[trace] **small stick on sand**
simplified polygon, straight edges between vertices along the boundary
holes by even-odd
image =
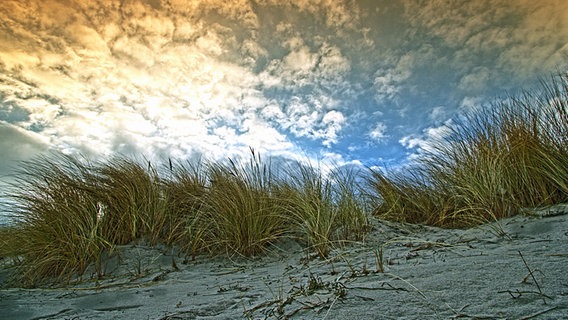
[[[518,252],[524,264],[528,270],[530,275],[532,278],[540,294],[543,298],[543,303],[546,304],[546,298],[545,300],[546,295],[544,295],[535,277],[534,276],[533,272],[528,265],[522,254],[520,250],[518,250]]]
[[[554,307],[529,315],[525,317],[520,318],[519,320],[527,320],[538,316],[553,310],[557,309],[557,306],[554,306]]]

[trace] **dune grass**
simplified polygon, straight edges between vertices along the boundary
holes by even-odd
[[[233,252],[247,256],[252,256],[263,252],[267,246],[277,241],[286,230],[286,219],[281,215],[276,203],[271,195],[271,185],[273,181],[271,163],[264,163],[258,154],[251,150],[251,156],[248,162],[229,159],[226,163],[207,163],[208,180],[206,186],[207,191],[200,204],[200,209],[193,218],[188,230],[192,242],[199,242],[191,247],[196,249],[216,252],[220,251]]]
[[[138,239],[144,238],[154,244],[170,237],[166,229],[167,219],[167,201],[166,196],[162,191],[160,177],[149,162],[146,168],[139,162],[123,158],[116,158],[97,166],[95,172],[96,188],[94,188],[99,207],[100,235],[112,244],[126,244]]]
[[[174,244],[179,246],[185,252],[190,253],[194,256],[199,253],[204,252],[204,239],[203,234],[206,230],[200,224],[200,219],[196,219],[203,207],[203,202],[207,193],[207,183],[208,179],[206,170],[203,159],[197,159],[193,161],[182,163],[169,161],[169,164],[166,177],[162,179],[162,185],[163,191],[167,199],[167,211],[166,227],[169,232],[169,236],[164,240],[168,244]]]
[[[333,243],[340,240],[361,239],[368,224],[364,206],[361,200],[357,198],[357,186],[351,183],[355,173],[351,171],[337,171],[326,177],[318,167],[310,165],[296,164],[286,169],[286,178],[279,181],[275,194],[285,212],[291,219],[296,235],[321,257],[326,257]]]
[[[275,163],[264,159],[252,148],[248,159],[170,161],[164,166],[156,167],[148,162],[123,157],[97,162],[71,156],[52,154],[21,163],[5,198],[14,222],[12,226],[0,229],[0,257],[14,260],[14,279],[19,285],[34,286],[50,283],[65,283],[82,276],[88,266],[93,265],[98,277],[104,269],[102,257],[111,255],[118,246],[141,240],[152,244],[163,243],[176,246],[193,258],[200,254],[223,254],[249,256],[262,254],[283,238],[295,239],[320,256],[325,258],[334,246],[364,238],[370,212],[383,219],[448,227],[465,227],[517,214],[520,208],[568,202],[568,75],[564,74],[543,85],[543,91],[502,100],[490,106],[463,114],[447,136],[433,145],[415,164],[402,171],[369,170],[366,184],[361,182],[361,173],[354,169],[326,168],[298,162]]]
[[[369,181],[370,186],[379,200],[375,214],[384,218],[413,223],[423,223],[447,227],[460,227],[472,225],[517,214],[520,208],[560,203],[568,200],[568,74],[561,74],[548,83],[544,83],[541,91],[534,93],[527,92],[519,97],[512,97],[464,114],[459,123],[450,128],[452,132],[433,145],[416,163],[404,172],[390,172],[374,170]]]
[[[101,237],[99,232],[100,226],[98,216],[99,204],[95,195],[91,165],[68,156],[54,155],[50,158],[42,157],[23,163],[16,177],[12,192],[13,208],[13,217],[16,223],[6,244],[11,254],[19,260],[15,274],[19,283],[28,286],[42,283],[48,277],[60,282],[69,280],[73,274],[82,274],[88,265],[99,261],[101,253],[110,248],[110,244]]]
[[[149,162],[120,157],[97,163],[70,156],[52,154],[21,163],[16,182],[11,186],[8,197],[12,203],[13,227],[1,230],[2,256],[12,257],[16,263],[16,280],[20,285],[33,286],[49,282],[64,283],[82,276],[88,265],[94,265],[98,276],[102,275],[102,257],[114,252],[117,246],[140,240],[153,244],[163,243],[176,246],[192,257],[202,253],[252,256],[264,253],[269,247],[285,237],[304,240],[311,246],[316,247],[319,254],[325,256],[335,241],[361,237],[361,231],[366,222],[365,212],[350,189],[344,187],[340,193],[332,189],[332,183],[318,170],[298,163],[293,167],[302,168],[304,176],[296,181],[286,178],[268,161],[251,149],[250,159],[232,159],[222,162],[196,160],[180,163],[169,161],[169,165],[156,170]]]

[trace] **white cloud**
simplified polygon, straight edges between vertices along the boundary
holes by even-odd
[[[412,69],[414,65],[414,57],[410,54],[406,54],[400,58],[399,58],[395,66],[391,68],[381,68],[376,72],[376,76],[374,80],[375,98],[380,104],[388,101],[398,101],[400,92],[406,80],[410,78],[412,74]]]
[[[379,123],[369,132],[369,136],[374,140],[377,141],[381,141],[386,138],[388,137],[385,133],[387,129],[387,126],[383,123]]]
[[[349,83],[345,79],[351,68],[351,64],[348,58],[344,56],[339,48],[324,42],[314,50],[306,45],[302,39],[296,35],[286,39],[282,45],[290,50],[282,59],[273,59],[267,66],[264,71],[260,74],[260,78],[264,80],[263,84],[267,87],[275,86],[297,91],[302,89],[307,86],[314,86],[327,89],[340,88],[345,89],[350,87]]]
[[[142,147],[155,134],[163,135],[173,141],[184,137],[204,141],[212,141],[207,135],[220,123],[242,124],[241,114],[245,107],[263,111],[262,118],[275,117],[278,121],[287,118],[282,126],[297,136],[321,141],[326,146],[336,142],[345,122],[344,114],[330,111],[338,102],[319,93],[315,93],[316,98],[304,99],[302,108],[289,108],[285,114],[277,103],[265,101],[264,97],[250,89],[257,85],[259,80],[269,84],[281,86],[318,84],[326,88],[342,87],[343,75],[350,70],[350,63],[338,47],[325,43],[315,48],[310,48],[298,38],[289,40],[289,54],[277,63],[274,74],[256,79],[248,70],[226,63],[219,63],[220,56],[229,49],[230,31],[187,16],[182,19],[173,19],[139,3],[126,3],[122,9],[130,16],[124,24],[115,14],[107,15],[108,20],[95,26],[101,31],[100,36],[92,29],[72,28],[80,31],[76,36],[81,48],[72,47],[70,51],[79,52],[80,56],[69,68],[85,79],[66,84],[62,87],[78,89],[72,91],[77,96],[69,96],[68,91],[61,91],[57,94],[66,108],[83,108],[95,105],[101,110],[93,117],[67,115],[63,121],[55,122],[56,115],[46,106],[39,114],[31,105],[33,121],[51,124],[50,133],[76,147],[91,140],[98,150],[110,150],[115,139],[107,132],[128,132],[133,142]],[[252,29],[259,24],[249,1],[198,1],[184,4],[172,2],[172,12],[178,12],[187,6],[187,12],[198,16],[207,11],[214,11],[224,17],[238,21],[248,21],[244,24]],[[357,12],[337,1],[324,1],[319,3],[300,3],[301,8],[319,17],[324,7],[326,25],[343,26],[357,20]],[[267,54],[253,39],[248,39],[240,46],[245,53],[254,59]],[[83,7],[93,21],[98,21],[90,11],[113,12],[116,3],[97,3],[91,8]],[[36,76],[44,90],[54,92],[55,88],[46,89],[49,83],[58,83],[44,73]],[[128,102],[130,109],[110,108],[122,95]],[[77,127],[73,127],[76,138],[63,138],[71,120],[77,122]],[[114,113],[119,120],[105,119],[104,115]],[[123,124],[129,122],[140,127],[138,131]],[[181,108],[192,111],[181,113],[175,111]],[[78,129],[83,126],[91,127],[91,131]],[[142,113],[144,118],[135,118],[135,113]],[[127,28],[126,36],[119,28]],[[128,57],[132,61],[125,61],[121,57]],[[86,43],[97,44],[87,48]],[[112,56],[110,49],[120,57]],[[44,65],[53,63],[44,59]],[[143,96],[156,96],[153,100]],[[163,95],[171,99],[160,100]],[[263,109],[267,104],[273,107]],[[101,119],[109,121],[96,122]]]
[[[438,106],[433,108],[428,116],[429,119],[437,123],[443,122],[443,121],[447,120],[447,119],[449,115],[449,110],[446,108],[442,106]]]
[[[263,108],[262,109],[260,113],[260,114],[264,120],[268,121],[279,122],[283,121],[286,117],[286,116],[278,104],[271,102]]]
[[[461,78],[459,85],[459,88],[465,92],[470,93],[476,93],[480,92],[487,87],[490,82],[490,79],[493,73],[486,67],[476,67],[470,72]]]
[[[288,90],[291,94],[298,93],[298,95],[289,97],[286,101],[280,102],[284,107],[278,106],[271,102],[267,104],[261,114],[264,119],[272,118],[281,127],[290,131],[294,136],[317,140],[321,140],[323,146],[330,146],[338,141],[339,133],[342,129],[346,120],[344,114],[337,110],[339,102],[331,96],[320,91],[336,88],[341,89],[348,88],[345,77],[350,70],[350,61],[344,57],[338,47],[323,43],[318,47],[314,49],[307,46],[302,39],[297,36],[290,36],[284,41],[283,45],[290,50],[282,59],[271,61],[264,71],[260,73],[259,79],[265,87],[276,87],[282,90]],[[306,95],[303,91],[305,87],[314,88],[311,94]]]
[[[223,48],[224,44],[223,45],[224,39],[217,34],[213,32],[209,31],[203,36],[198,38],[196,42],[197,49],[203,54],[211,56],[219,56],[225,52]]]
[[[309,48],[305,45],[298,46],[294,46],[292,51],[283,59],[283,68],[284,68],[293,72],[297,72],[306,73],[310,71],[314,67],[317,60],[316,55],[311,53]]]
[[[482,105],[484,101],[484,99],[480,97],[467,96],[462,99],[462,100],[459,106],[459,110],[461,110],[465,112],[470,112]]]
[[[431,127],[424,129],[421,135],[413,134],[402,137],[399,141],[400,144],[407,149],[412,150],[413,154],[409,158],[414,158],[419,156],[425,152],[434,152],[436,146],[440,146],[451,133],[454,123],[451,119],[446,121],[442,125],[435,127]]]
[[[262,47],[259,43],[251,39],[246,39],[241,43],[240,51],[241,55],[245,57],[243,63],[244,64],[250,67],[255,67],[257,60],[262,57],[268,57],[268,53],[266,49]]]
[[[51,52],[48,56],[41,51],[25,53],[15,60],[23,66],[21,74],[34,80],[38,88],[22,86],[9,96],[30,113],[26,126],[41,124],[41,135],[52,137],[52,144],[65,151],[80,150],[90,153],[109,154],[125,148],[146,153],[168,149],[175,154],[191,153],[195,150],[221,154],[232,146],[247,142],[268,145],[271,137],[280,141],[283,148],[290,148],[284,137],[275,135],[261,122],[247,122],[248,129],[225,142],[211,135],[221,123],[242,123],[241,115],[243,108],[258,110],[269,103],[255,88],[259,81],[251,71],[237,65],[221,61],[219,57],[229,49],[225,47],[232,36],[229,30],[216,26],[204,32],[205,25],[185,19],[172,20],[146,8],[133,6],[127,8],[132,16],[126,23],[138,29],[136,34],[126,35],[111,18],[99,27],[102,37],[89,28],[77,28],[79,41],[70,44],[61,52]],[[58,99],[58,103],[54,104],[41,99],[20,99],[16,97],[23,89],[39,94],[46,92]],[[215,9],[241,19],[242,11],[236,7],[219,6]],[[70,76],[64,77],[50,66],[64,63]],[[260,55],[264,53],[250,40],[246,47],[249,53]],[[82,42],[98,40],[97,46],[83,47]],[[80,54],[70,62],[67,51]],[[257,143],[253,134],[258,134],[261,141]],[[4,50],[0,59],[7,60]],[[29,62],[21,58],[26,56],[30,57]],[[42,62],[42,70],[35,67]],[[101,46],[106,40],[109,47]]]
[[[323,145],[329,147],[331,146],[331,144],[337,143],[338,135],[342,128],[345,123],[345,119],[344,115],[340,112],[336,111],[331,111],[326,113],[323,117],[321,122],[324,128],[317,132],[316,136],[323,138]]]
[[[266,123],[256,118],[256,116],[251,116],[250,118],[243,121],[242,129],[246,132],[240,137],[240,141],[243,145],[252,147],[258,150],[273,152],[277,151],[281,152],[293,149],[293,144],[289,142],[286,136],[278,132],[277,130]]]
[[[493,7],[473,1],[464,4],[426,2],[421,9],[413,2],[406,3],[405,12],[414,29],[404,30],[405,18],[394,25],[401,26],[400,34],[380,38],[388,31],[377,31],[373,13],[364,11],[362,2],[323,0],[261,0],[137,1],[100,0],[67,2],[28,0],[24,4],[12,0],[0,7],[2,41],[0,92],[24,114],[16,123],[21,130],[34,130],[52,145],[67,151],[78,150],[107,154],[115,152],[170,153],[178,157],[189,157],[197,151],[217,158],[246,151],[249,146],[288,156],[297,155],[298,146],[305,142],[322,148],[328,158],[334,158],[335,147],[349,146],[349,150],[361,150],[368,140],[385,141],[388,134],[396,135],[390,127],[394,114],[415,111],[403,94],[413,96],[420,81],[439,66],[451,74],[451,88],[457,87],[471,98],[463,98],[463,109],[473,102],[497,73],[514,69],[526,72],[538,65],[553,65],[566,50],[566,19],[560,20],[565,2],[523,2],[518,8],[502,0]],[[423,109],[446,103],[437,101],[424,106],[417,116],[435,123],[428,131],[400,139],[400,143],[411,149],[427,146],[425,141],[444,133],[438,125],[448,118],[449,108]],[[363,137],[361,145],[345,136],[346,126],[354,126],[354,136]],[[374,102],[395,102],[401,110],[380,109]],[[414,34],[429,37],[430,43],[415,42]],[[494,60],[485,67],[477,67],[485,56]],[[385,123],[368,123],[374,119],[389,119],[389,132]],[[520,18],[513,24],[506,17]]]

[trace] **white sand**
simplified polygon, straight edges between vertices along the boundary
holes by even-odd
[[[451,318],[474,319],[568,319],[568,214],[568,205],[538,212],[540,216],[519,216],[470,230],[452,230],[379,222],[364,243],[333,251],[329,261],[323,261],[310,255],[294,242],[278,244],[283,250],[274,250],[267,256],[255,259],[199,258],[186,263],[170,250],[130,245],[121,248],[121,258],[107,262],[107,278],[98,282],[91,280],[72,287],[51,289],[34,289],[6,288],[0,290],[0,319],[308,319],[446,319]],[[379,244],[383,247],[383,272],[378,272],[377,256]]]

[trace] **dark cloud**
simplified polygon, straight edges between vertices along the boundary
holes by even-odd
[[[3,177],[13,172],[12,165],[16,165],[17,161],[28,160],[48,150],[50,146],[43,139],[36,135],[27,132],[19,128],[2,121],[0,121],[0,150],[3,150],[0,153],[0,177]]]
[[[15,123],[29,121],[29,117],[30,113],[29,111],[25,109],[20,107],[11,101],[6,101],[4,95],[0,93],[0,120],[9,123]]]

